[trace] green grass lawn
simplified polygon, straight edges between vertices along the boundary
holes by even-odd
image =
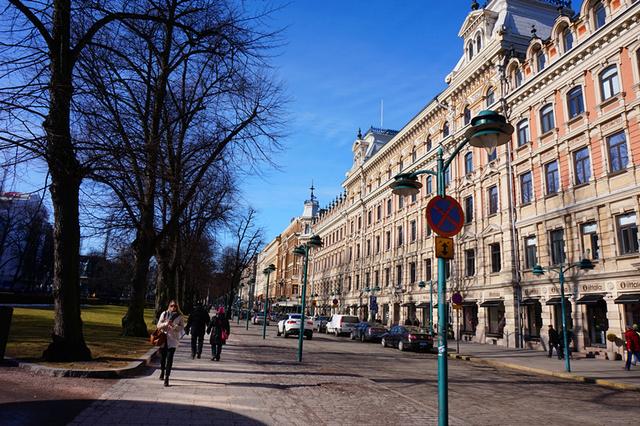
[[[81,363],[65,363],[64,365],[86,368],[121,367],[138,358],[152,348],[147,338],[129,337],[121,336],[121,320],[126,311],[126,307],[120,306],[101,305],[82,308],[83,330],[85,339],[92,353],[94,361]],[[42,354],[50,342],[53,323],[53,308],[14,308],[6,356],[24,360],[36,361],[41,360]],[[153,320],[153,309],[146,309],[145,314],[145,320],[151,332],[155,327]],[[47,363],[58,366],[64,364],[56,363]]]

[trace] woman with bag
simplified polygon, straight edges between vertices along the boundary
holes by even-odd
[[[166,336],[166,340],[163,346],[160,347],[161,361],[161,369],[160,380],[164,380],[164,386],[169,387],[169,378],[172,367],[174,355],[179,343],[184,326],[183,318],[178,309],[177,301],[171,300],[169,304],[168,310],[161,314],[157,324],[157,328],[163,331]]]
[[[222,347],[225,343],[230,333],[230,325],[225,315],[224,307],[219,307],[217,311],[217,315],[212,319],[206,332],[210,334],[210,341],[212,352],[212,361],[219,361]]]

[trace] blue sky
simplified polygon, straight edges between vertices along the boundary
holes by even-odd
[[[302,214],[302,203],[309,195],[309,187],[312,179],[322,207],[341,192],[341,184],[352,161],[351,147],[359,127],[365,132],[371,125],[380,127],[380,102],[384,100],[384,128],[400,129],[445,87],[444,78],[456,64],[462,52],[462,44],[457,34],[470,8],[471,1],[457,0],[446,2],[424,1],[357,1],[335,0],[311,1],[295,0],[274,15],[274,26],[286,27],[283,36],[286,41],[274,63],[290,97],[288,135],[282,142],[285,150],[276,158],[281,170],[265,170],[264,176],[247,179],[243,188],[246,198],[260,212],[260,224],[265,227],[268,241],[278,235],[293,217]]]

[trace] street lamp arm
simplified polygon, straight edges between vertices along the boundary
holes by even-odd
[[[432,170],[425,169],[423,170],[418,170],[409,174],[410,177],[416,177],[423,174],[429,174],[435,176],[437,176],[437,172]]]
[[[468,138],[464,138],[458,145],[445,162],[444,160],[443,168],[443,172],[447,170],[450,164],[457,155],[470,141]]]

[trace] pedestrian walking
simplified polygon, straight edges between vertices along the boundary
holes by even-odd
[[[627,359],[625,367],[626,370],[630,370],[631,362],[634,355],[637,360],[640,355],[640,338],[637,333],[633,330],[631,326],[627,326],[624,336],[625,336],[625,339],[627,351]]]
[[[211,321],[207,329],[207,333],[210,333],[210,341],[212,353],[211,361],[219,361],[221,353],[222,347],[225,343],[230,333],[230,325],[228,320],[225,315],[224,307],[219,307],[215,316]]]
[[[553,327],[553,325],[548,325],[548,342],[549,346],[548,357],[551,358],[553,354],[553,350],[555,347],[558,359],[562,359],[562,355],[560,349],[561,346],[560,341],[560,337],[557,331]]]
[[[205,333],[210,321],[209,315],[202,304],[198,303],[189,317],[185,329],[185,334],[191,334],[191,347],[192,351],[191,354],[193,359],[197,356],[200,360],[203,346]]]
[[[181,335],[184,329],[184,325],[183,318],[178,308],[178,303],[172,299],[169,303],[168,309],[161,314],[157,324],[157,328],[162,330],[166,335],[166,341],[163,347],[160,348],[161,360],[161,369],[160,380],[164,380],[164,386],[169,387],[169,378],[171,373],[175,351],[178,346]]]

